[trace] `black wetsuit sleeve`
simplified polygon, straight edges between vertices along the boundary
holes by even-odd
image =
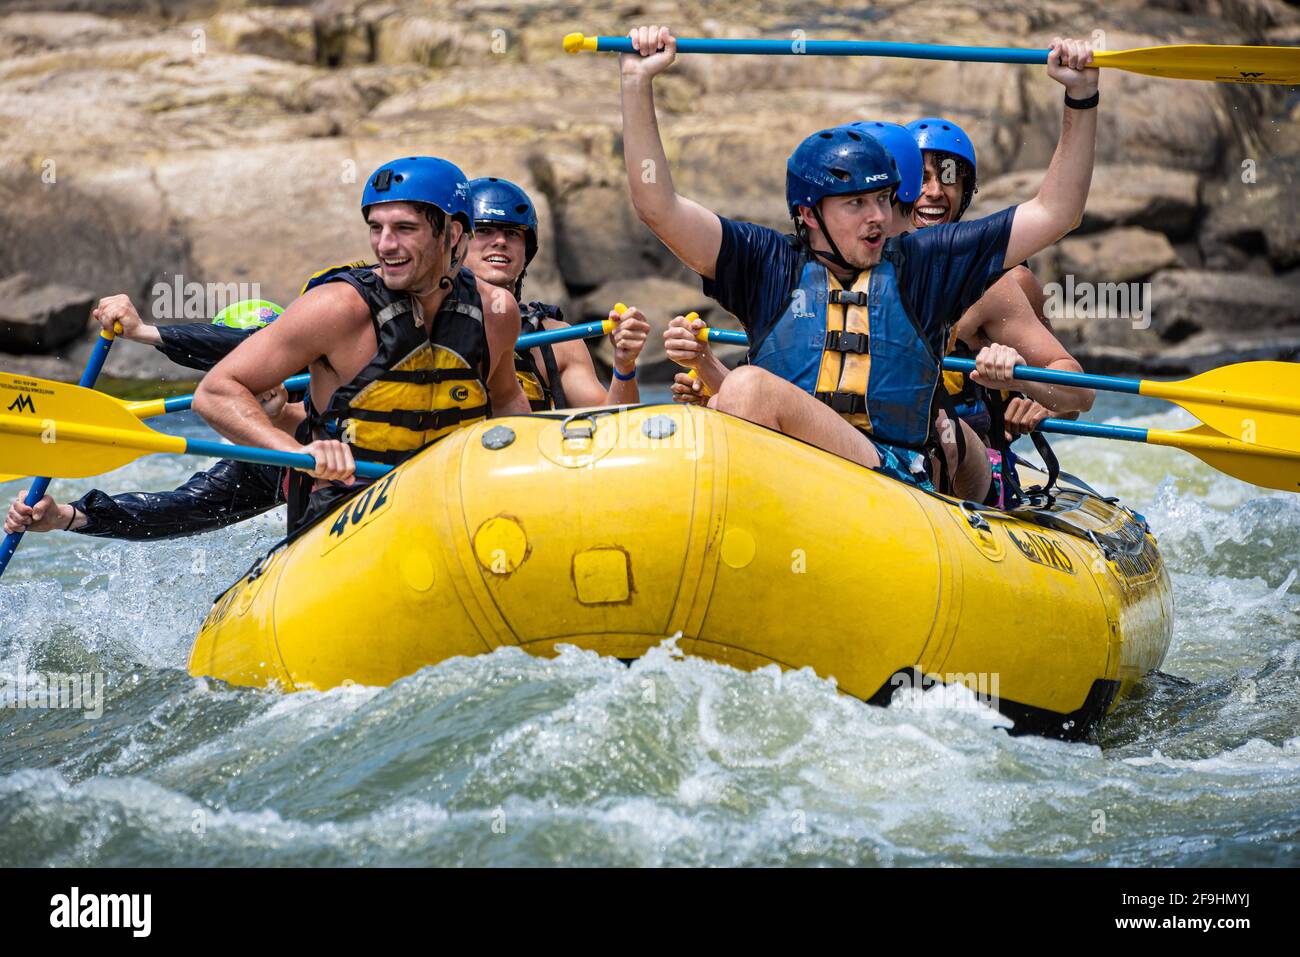
[[[239,329],[197,322],[174,325],[161,325],[156,327],[161,337],[161,342],[155,347],[170,360],[185,367],[202,371],[209,370],[257,330],[253,329]]]
[[[270,509],[283,502],[281,479],[284,471],[276,467],[221,460],[211,469],[197,473],[174,491],[125,493],[111,496],[100,490],[93,490],[72,504],[90,519],[77,533],[97,537],[137,540],[174,538],[213,530],[245,520]]]

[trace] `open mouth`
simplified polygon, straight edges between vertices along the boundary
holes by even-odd
[[[949,210],[946,205],[941,206],[929,204],[923,205],[918,204],[913,207],[913,219],[919,225],[926,226],[940,224],[946,222]]]
[[[863,240],[870,249],[877,249],[884,243],[884,232],[879,230],[872,230],[866,234]]]
[[[410,263],[410,257],[404,258],[381,258],[381,262],[386,269],[398,270],[404,267]]]
[[[509,257],[501,254],[491,254],[484,257],[483,261],[488,264],[503,268],[507,268],[511,265],[511,261]]]

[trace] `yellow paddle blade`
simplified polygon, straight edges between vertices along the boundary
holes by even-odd
[[[129,463],[145,452],[185,452],[185,439],[161,434],[143,424],[123,403],[103,393],[69,384],[0,372],[0,468],[21,468],[28,474],[68,478],[95,476]]]
[[[1171,382],[1142,380],[1140,394],[1174,402],[1223,435],[1246,443],[1279,449],[1300,451],[1300,363],[1257,361],[1222,367],[1188,379]]]
[[[1094,52],[1090,65],[1122,69],[1130,72],[1168,78],[1243,83],[1258,83],[1291,85],[1300,83],[1300,47],[1209,45],[1174,45],[1123,50]]]
[[[18,480],[27,476],[19,475],[0,475],[0,484]]]
[[[1248,444],[1226,436],[1203,424],[1182,431],[1148,430],[1146,442],[1150,444],[1183,449],[1196,456],[1212,468],[1243,481],[1260,487],[1300,493],[1300,450],[1283,450]]]

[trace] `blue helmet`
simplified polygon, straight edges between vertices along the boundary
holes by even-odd
[[[786,190],[788,207],[792,216],[797,215],[797,206],[816,207],[822,198],[898,187],[900,180],[898,166],[887,150],[874,138],[853,128],[839,127],[819,131],[806,138],[796,149],[787,162]]]
[[[489,223],[517,226],[524,228],[526,249],[525,266],[532,261],[538,249],[538,221],[535,206],[525,191],[514,183],[498,177],[482,177],[469,182],[474,223]]]
[[[912,204],[920,195],[923,177],[923,160],[921,151],[908,128],[896,123],[864,120],[847,123],[847,127],[866,132],[884,146],[897,164],[900,177],[897,197],[900,202]]]
[[[460,220],[467,234],[473,232],[473,219],[470,208],[470,192],[468,179],[458,167],[444,159],[424,156],[414,156],[390,161],[377,169],[367,180],[361,203],[363,213],[370,206],[380,203],[401,201],[428,204],[440,209],[450,218]]]
[[[944,118],[929,117],[912,121],[905,127],[913,136],[917,145],[922,152],[936,151],[950,154],[967,163],[962,205],[958,217],[964,213],[977,189],[977,160],[973,142],[967,133],[957,124]]]

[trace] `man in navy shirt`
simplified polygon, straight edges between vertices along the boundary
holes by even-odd
[[[1049,57],[1048,74],[1067,88],[1064,122],[1056,153],[1040,190],[1032,200],[982,220],[936,227],[885,242],[894,227],[891,199],[899,174],[888,153],[871,139],[843,128],[818,132],[801,143],[787,167],[787,197],[798,235],[789,238],[764,227],[727,220],[676,193],[658,131],[651,81],[675,60],[675,41],[668,29],[641,27],[629,33],[637,53],[621,56],[624,150],[631,195],[638,215],[683,262],[704,277],[706,291],[739,317],[750,337],[750,364],[727,376],[713,403],[716,408],[778,430],[869,467],[916,475],[920,449],[930,447],[931,403],[946,331],[1002,271],[1051,245],[1078,224],[1085,204],[1095,156],[1097,69],[1086,67],[1092,53],[1088,43],[1056,39]],[[982,492],[989,487],[985,463]]]

